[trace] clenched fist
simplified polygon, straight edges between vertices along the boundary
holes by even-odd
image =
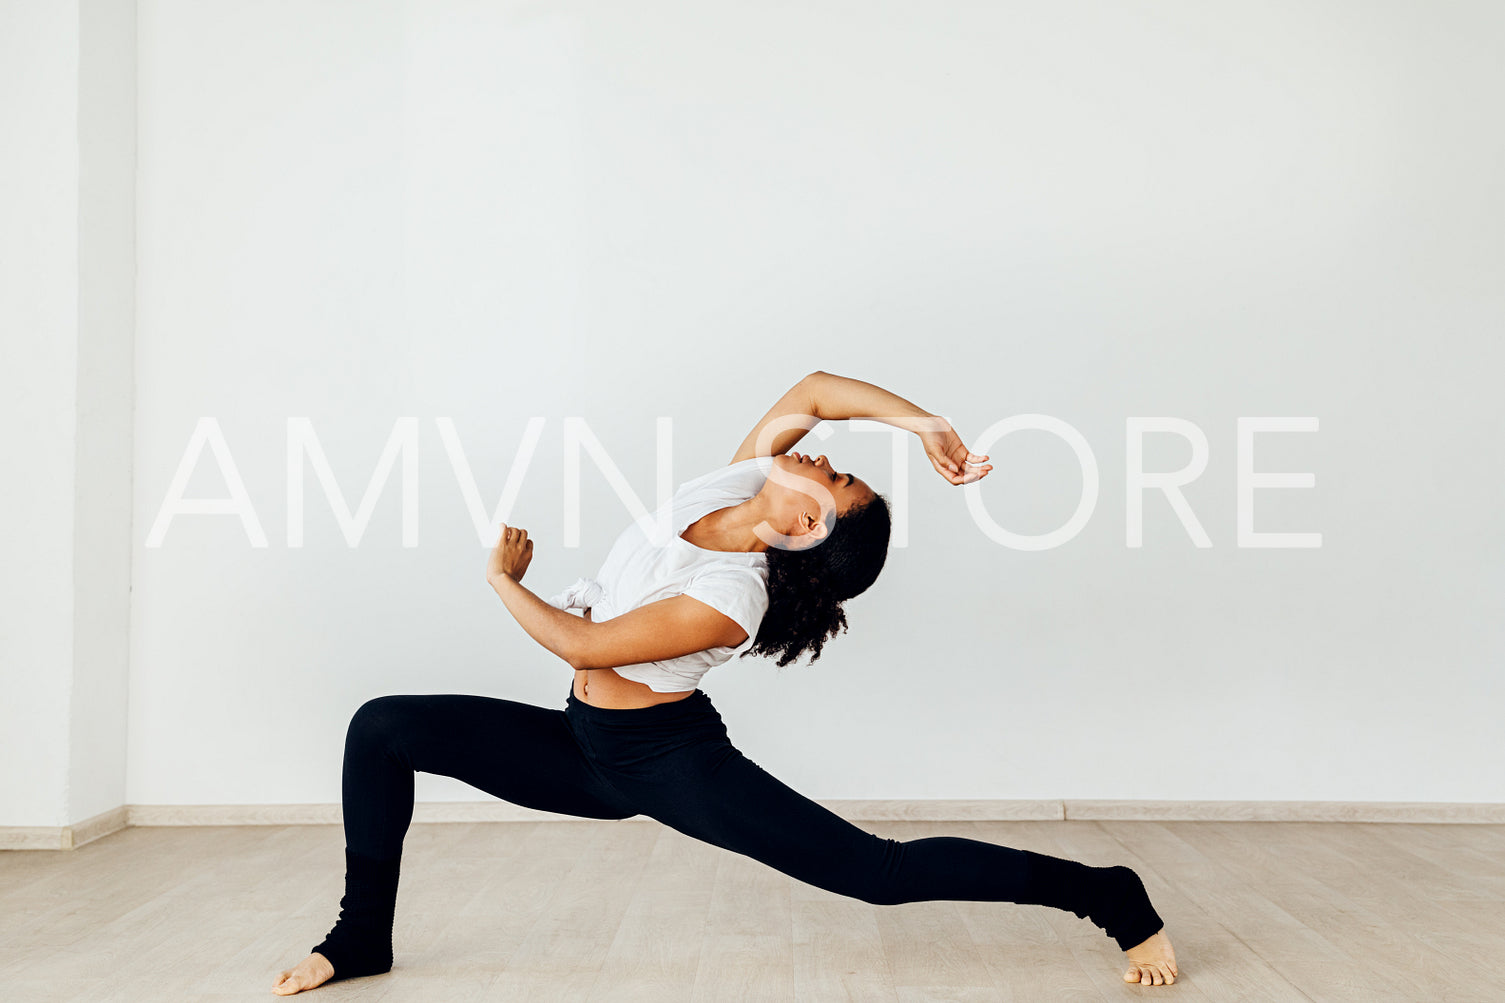
[[[490,555],[487,567],[487,582],[494,582],[498,576],[505,576],[520,582],[530,564],[533,548],[533,542],[527,538],[527,530],[502,525],[498,541]]]

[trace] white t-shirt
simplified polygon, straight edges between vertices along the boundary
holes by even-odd
[[[678,535],[705,514],[743,502],[761,491],[773,463],[772,456],[759,456],[727,465],[682,484],[665,505],[630,525],[617,539],[595,579],[583,578],[546,601],[560,609],[590,608],[592,622],[602,622],[646,604],[675,595],[688,594],[730,617],[747,631],[748,637],[737,647],[720,645],[672,659],[616,666],[616,673],[647,685],[655,692],[681,692],[696,689],[705,672],[752,647],[768,606],[766,553],[704,550]]]

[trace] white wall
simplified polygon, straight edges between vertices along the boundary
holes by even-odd
[[[0,4],[0,396],[0,465],[0,684],[0,825],[60,827],[125,804],[130,592],[134,256],[135,8],[129,0],[87,0],[75,6],[35,1]]]
[[[570,672],[523,633],[483,582],[485,547],[465,510],[435,419],[452,418],[488,509],[499,497],[529,417],[548,419],[509,519],[538,543],[527,584],[546,595],[597,566],[630,514],[587,460],[582,546],[564,548],[562,419],[584,416],[644,502],[654,499],[655,417],[673,416],[675,483],[727,461],[753,422],[795,378],[817,368],[876,382],[952,420],[968,439],[1013,413],[1045,412],[1081,430],[1101,465],[1101,497],[1087,529],[1063,548],[1032,554],[995,545],[909,443],[910,538],[815,667],[738,661],[705,682],[745,753],[810,796],[1505,801],[1498,756],[1502,584],[1497,380],[1502,299],[1501,11],[1488,3],[1252,6],[1066,4],[262,4],[144,1],[139,18],[139,256],[132,651],[127,801],[139,804],[338,802],[344,728],[358,704],[381,693],[467,692],[562,707]],[[310,417],[349,506],[356,507],[397,418],[419,419],[420,545],[403,548],[397,481],[385,488],[358,548],[348,547],[309,467],[306,545],[286,546],[286,418]],[[1215,546],[1196,549],[1161,497],[1147,497],[1144,547],[1125,547],[1125,419],[1164,414],[1196,422],[1210,439],[1210,466],[1185,493]],[[1081,478],[1060,442],[1029,432],[997,442],[983,496],[994,518],[1018,532],[1046,532],[1070,515]],[[217,418],[269,545],[256,548],[228,514],[179,516],[159,549],[144,546],[199,417]],[[1320,432],[1260,436],[1257,469],[1316,473],[1315,489],[1259,492],[1256,529],[1322,532],[1315,551],[1236,547],[1236,419],[1250,415],[1317,416]],[[895,496],[887,438],[841,430],[811,446]],[[1149,469],[1177,469],[1190,451],[1167,435],[1147,445]],[[187,495],[224,498],[225,482],[205,451]],[[422,776],[419,799],[480,797],[455,781]]]
[[[0,701],[0,732],[7,736],[0,771],[7,825],[67,825],[66,805],[73,618],[71,548],[73,517],[78,222],[77,97],[77,9],[39,2],[0,5],[0,136],[6,137],[0,168],[0,315],[3,319],[4,364],[0,368],[0,427],[4,428],[3,475],[0,480],[0,531],[5,559],[0,565],[0,664],[6,698]]]

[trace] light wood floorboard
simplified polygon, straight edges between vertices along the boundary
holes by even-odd
[[[1089,921],[1060,910],[1002,903],[937,901],[878,907],[815,887],[652,822],[578,821],[415,823],[405,841],[391,973],[326,985],[307,999],[404,1001],[535,1000],[638,1001],[1012,1001],[1162,998],[1195,1001],[1505,1001],[1505,825],[1314,822],[980,821],[963,822],[871,821],[861,827],[887,837],[964,836],[1101,865],[1128,864],[1142,876],[1176,946],[1181,975],[1174,987],[1123,984],[1124,954]],[[267,999],[276,973],[303,958],[335,921],[343,888],[343,831],[338,825],[131,827],[71,851],[0,851],[0,999],[16,1002]]]

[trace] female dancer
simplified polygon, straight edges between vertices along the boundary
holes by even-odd
[[[620,820],[642,813],[709,843],[759,860],[803,882],[878,905],[942,899],[1042,904],[1087,917],[1128,953],[1127,983],[1170,984],[1178,973],[1172,946],[1137,874],[1126,866],[1099,867],[979,840],[946,836],[900,841],[871,834],[779,782],[731,745],[720,716],[697,682],[707,670],[735,655],[776,655],[781,667],[810,650],[812,663],[846,623],[841,603],[870,587],[884,563],[889,535],[888,503],[860,478],[789,449],[818,421],[867,417],[918,433],[932,466],[953,485],[977,481],[992,469],[941,419],[872,384],[817,371],[800,380],[764,416],[727,466],[684,483],[658,513],[627,528],[597,574],[545,601],[520,584],[533,555],[526,530],[505,526],[488,562],[487,579],[525,632],[576,670],[563,710],[474,695],[388,695],[359,707],[347,732],[342,779],[347,884],[337,923],[309,957],[280,975],[272,991],[285,996],[337,979],[389,971],[400,854],[413,809],[414,771],[451,776],[515,804],[587,818]]]

